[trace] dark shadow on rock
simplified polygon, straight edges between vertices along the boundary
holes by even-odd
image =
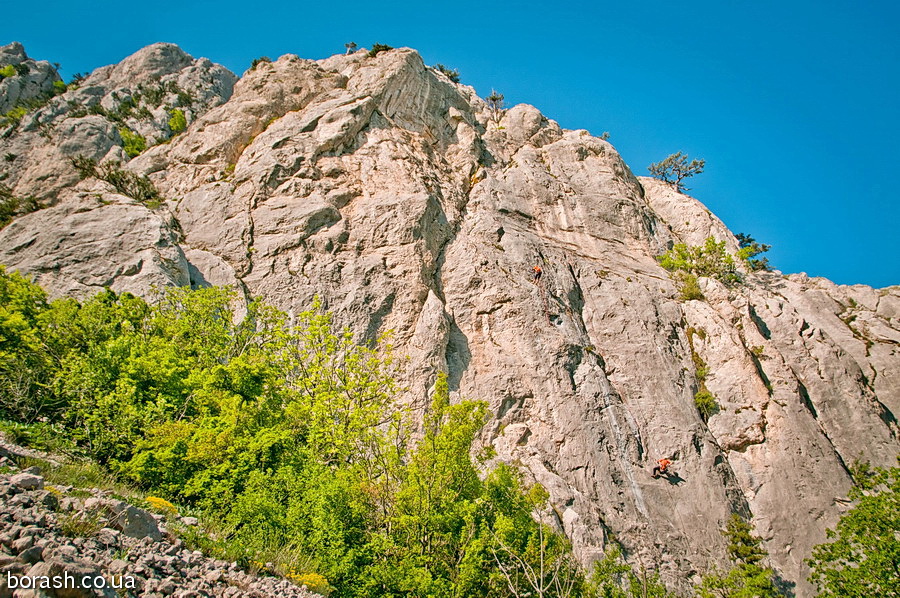
[[[776,571],[773,577],[773,583],[783,596],[790,598],[794,598],[796,594],[794,590],[796,586],[795,582],[785,579]]]
[[[205,278],[202,272],[192,263],[188,262],[188,270],[190,285],[191,289],[203,288],[212,286]]]
[[[652,477],[654,477],[654,479],[658,479],[662,478],[670,484],[676,486],[681,483],[685,481],[677,472],[669,471]]]
[[[455,322],[451,320],[448,340],[445,355],[448,371],[448,383],[450,391],[458,391],[461,379],[463,375],[468,368],[471,358],[471,354],[467,337],[460,329]]]

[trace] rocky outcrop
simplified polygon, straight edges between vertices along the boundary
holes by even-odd
[[[0,77],[0,115],[7,113],[15,107],[35,100],[39,100],[52,94],[54,90],[54,82],[62,81],[55,69],[48,61],[36,61],[29,58],[25,52],[24,48],[19,42],[14,42],[8,45],[0,47],[0,69],[12,67],[13,73]]]
[[[55,203],[61,190],[78,183],[79,177],[71,162],[72,158],[82,156],[99,160],[128,161],[123,135],[134,134],[142,136],[148,146],[166,142],[175,134],[170,123],[175,111],[179,111],[188,124],[230,97],[236,78],[230,71],[205,59],[194,59],[173,44],[155,44],[143,49],[116,65],[100,68],[83,80],[72,84],[64,93],[48,99],[39,108],[31,110],[17,122],[0,127],[4,159],[0,163],[0,175],[15,195],[36,197],[49,203]],[[59,77],[49,64],[26,59],[21,45],[15,43],[0,49],[0,66],[6,56],[18,56],[27,64],[34,64],[27,79],[41,78],[40,90],[29,93],[34,98]],[[6,87],[27,85],[19,75],[0,80],[0,92]],[[0,98],[13,106],[20,102],[21,97],[0,93]]]
[[[150,177],[167,202],[152,208],[108,192],[93,200],[90,180],[59,192],[59,205],[18,219],[0,233],[0,262],[32,274],[55,294],[84,293],[104,286],[148,294],[151,284],[233,284],[286,310],[302,311],[316,295],[365,342],[390,329],[395,347],[409,356],[403,380],[411,401],[420,405],[441,370],[457,395],[488,400],[494,416],[482,440],[549,490],[558,522],[585,563],[597,557],[614,535],[632,563],[657,568],[674,588],[726,558],[720,529],[732,511],[751,517],[779,573],[800,597],[810,595],[803,559],[836,521],[850,482],[847,467],[856,458],[892,465],[900,447],[895,413],[900,406],[900,288],[843,287],[801,275],[745,272],[738,286],[701,278],[704,300],[684,301],[656,257],[676,242],[698,245],[711,235],[736,252],[735,236],[699,202],[651,179],[635,177],[610,143],[582,131],[565,131],[530,105],[495,111],[474,93],[426,66],[413,50],[399,49],[369,57],[365,51],[314,62],[289,55],[248,70],[225,101],[192,119],[187,131],[129,161],[127,168]],[[698,359],[708,364],[704,384],[718,399],[720,409],[705,421],[694,406]],[[649,471],[661,456],[674,457],[676,476],[654,480]],[[124,64],[106,69],[140,79],[142,67]],[[114,142],[102,141],[92,156],[119,150]],[[22,177],[20,193],[37,193],[38,187]],[[543,266],[541,284],[531,282],[531,266]]]
[[[161,529],[157,522],[166,522],[164,516],[151,514],[99,490],[74,489],[46,484],[37,467],[10,475],[0,474],[0,566],[4,574],[0,578],[0,597],[35,598],[40,597],[81,598],[124,595],[152,597],[224,596],[230,598],[267,598],[274,596],[289,598],[314,598],[318,596],[283,579],[252,574],[237,564],[214,559],[187,548],[182,540]],[[21,585],[23,577],[33,579],[47,578],[52,587],[54,577],[71,580],[68,587],[37,590],[22,586],[9,587],[9,581]],[[0,456],[0,465],[17,470],[14,461]],[[198,524],[196,518],[181,518],[192,525]]]

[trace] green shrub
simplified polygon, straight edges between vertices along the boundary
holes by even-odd
[[[152,208],[157,207],[161,199],[158,191],[148,178],[121,168],[121,164],[117,162],[107,162],[98,165],[96,160],[82,156],[77,156],[72,160],[72,164],[79,173],[82,179],[93,177],[108,182],[121,194],[136,200]]]
[[[187,123],[184,111],[179,108],[169,111],[170,117],[168,121],[168,125],[173,135],[177,135],[187,129]]]
[[[368,57],[376,57],[379,53],[389,51],[394,48],[390,46],[385,44],[378,43],[374,43],[372,47],[368,53]]]
[[[21,120],[29,111],[26,106],[19,105],[11,109],[0,117],[0,126],[4,126],[17,125]]]
[[[154,84],[138,84],[138,92],[142,98],[146,101],[149,106],[156,107],[160,105],[164,99],[168,91],[167,86],[158,81]]]
[[[185,90],[179,89],[176,95],[176,105],[182,107],[191,107],[196,100],[192,93]]]
[[[696,276],[701,276],[715,278],[727,284],[740,281],[732,256],[727,253],[725,241],[717,242],[714,237],[708,237],[702,246],[689,246],[683,243],[676,244],[669,250],[658,258],[661,266],[668,271]]]
[[[53,95],[60,95],[66,92],[68,88],[66,84],[60,80],[58,81],[54,81],[52,85],[53,85]]]
[[[706,421],[719,410],[719,406],[715,397],[712,393],[704,389],[697,392],[694,397],[694,402],[696,407],[700,413],[703,420]]]
[[[451,69],[440,63],[434,65],[437,70],[449,78],[453,83],[459,83],[460,79],[460,74],[458,69]]]
[[[133,158],[139,155],[146,150],[147,145],[146,140],[142,135],[126,127],[122,127],[118,129],[124,143],[123,150],[129,158]]]
[[[704,297],[700,288],[697,275],[681,272],[676,278],[679,286],[680,299],[684,301],[695,300],[703,300]]]
[[[704,421],[707,421],[711,416],[717,412],[719,407],[715,397],[708,389],[706,385],[706,380],[710,373],[710,369],[705,361],[696,350],[694,338],[696,336],[702,340],[706,339],[706,334],[704,330],[690,327],[686,330],[686,334],[693,364],[695,369],[695,374],[699,387],[694,397],[694,403]]]
[[[0,69],[0,81],[4,78],[12,77],[16,75],[16,71],[13,65],[6,65]]]
[[[273,61],[267,56],[262,56],[252,60],[250,70],[254,70],[261,64],[266,63],[270,63]]]

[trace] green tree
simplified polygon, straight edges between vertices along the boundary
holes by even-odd
[[[527,489],[516,469],[504,464],[482,473],[484,459],[472,455],[488,409],[479,401],[451,401],[446,377],[440,375],[420,429],[399,401],[389,346],[382,338],[374,348],[356,344],[348,330],[337,330],[318,302],[294,319],[255,300],[236,318],[236,293],[225,289],[165,289],[151,304],[135,296],[105,291],[82,303],[70,298],[49,302],[41,289],[21,276],[0,271],[0,382],[5,384],[21,373],[20,401],[10,402],[8,393],[0,393],[2,417],[40,417],[68,438],[72,447],[144,490],[197,510],[221,526],[216,541],[204,540],[222,559],[276,563],[269,569],[297,580],[316,580],[317,587],[333,587],[335,598],[360,596],[441,598],[578,595],[583,580],[567,540],[538,516],[548,511],[547,494],[538,484]]]
[[[505,101],[504,95],[492,89],[491,94],[485,98],[487,102],[493,118],[495,122],[499,122],[504,107]]]
[[[620,548],[614,545],[610,550],[605,553],[604,558],[595,563],[587,584],[587,591],[583,594],[587,598],[673,598],[675,595],[669,592],[656,573],[648,574],[645,570],[638,574],[625,562]]]
[[[859,464],[852,469],[854,484],[848,496],[856,504],[840,518],[836,529],[825,530],[830,542],[815,546],[808,562],[812,569],[810,580],[818,586],[820,596],[824,598],[860,598],[873,596],[900,597],[900,475],[900,466],[885,469]]]
[[[738,253],[738,258],[744,261],[751,270],[756,271],[770,271],[771,267],[767,258],[755,259],[760,254],[767,252],[771,249],[770,245],[757,243],[752,236],[742,233],[738,233],[736,237],[740,245],[740,249]]]
[[[777,598],[783,596],[774,583],[775,574],[772,569],[761,564],[768,555],[761,545],[761,539],[752,534],[752,527],[736,514],[732,515],[723,533],[728,541],[728,553],[733,565],[727,572],[713,571],[704,577],[698,590],[700,598]]]
[[[694,159],[689,161],[688,156],[680,151],[670,155],[660,162],[649,165],[648,170],[652,176],[674,185],[679,192],[689,190],[682,183],[683,180],[698,174],[702,173],[705,166],[705,160],[701,159]]]
[[[39,329],[41,316],[48,306],[45,292],[16,272],[7,273],[4,266],[0,265],[0,417],[16,421],[32,421],[54,401],[47,388],[51,373],[48,353],[45,349],[45,340]]]

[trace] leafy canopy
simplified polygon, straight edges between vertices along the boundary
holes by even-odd
[[[855,484],[848,495],[856,504],[840,518],[836,528],[825,531],[830,542],[815,546],[808,562],[812,569],[810,581],[817,585],[821,598],[861,598],[871,596],[900,597],[900,467],[872,468],[867,465],[856,465],[852,471]]]

